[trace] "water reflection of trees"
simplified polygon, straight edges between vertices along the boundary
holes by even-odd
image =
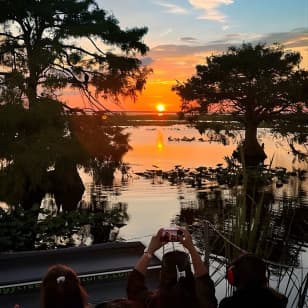
[[[128,144],[128,135],[123,133],[123,128],[115,126],[111,119],[103,120],[100,114],[90,115],[64,114],[62,108],[57,102],[47,99],[42,102],[38,102],[32,109],[27,110],[17,105],[7,105],[1,106],[0,119],[0,157],[1,161],[0,172],[0,200],[12,205],[21,204],[25,209],[29,209],[36,204],[40,203],[45,193],[53,193],[58,205],[62,205],[63,210],[75,210],[84,192],[84,187],[77,170],[78,167],[83,167],[85,171],[92,175],[95,183],[107,183],[112,185],[114,171],[121,166],[121,160],[123,156],[130,148]]]
[[[105,119],[99,114],[89,115],[64,113],[62,108],[57,102],[46,99],[41,104],[37,103],[29,110],[14,104],[1,106],[0,119],[0,157],[1,161],[0,170],[0,200],[6,202],[9,206],[8,214],[13,216],[7,219],[17,222],[20,213],[13,210],[18,208],[25,215],[24,210],[29,210],[32,230],[45,233],[38,225],[37,218],[40,212],[39,208],[42,200],[47,193],[53,195],[57,206],[56,211],[60,217],[69,212],[77,210],[78,203],[81,199],[85,189],[77,168],[82,167],[84,171],[92,176],[94,183],[112,185],[115,170],[122,167],[121,158],[129,150],[128,135],[123,133],[123,128],[116,126],[111,117]],[[28,243],[25,248],[30,249],[36,247],[36,235],[25,231],[10,229],[12,238],[20,232],[30,235],[28,239],[23,239]],[[56,222],[52,213],[51,218],[60,230],[67,234],[65,225],[66,221],[62,219]],[[100,219],[104,220],[102,214]],[[4,218],[0,217],[2,223]],[[84,219],[78,216],[81,221]],[[51,225],[50,230],[54,229]]]
[[[211,273],[216,285],[226,283],[225,278],[226,264],[244,251],[256,253],[266,261],[271,273],[271,286],[284,293],[289,299],[289,307],[305,307],[308,283],[308,274],[301,262],[301,253],[308,248],[308,209],[306,195],[301,186],[302,181],[298,179],[292,182],[293,186],[290,190],[295,194],[285,194],[281,196],[276,193],[276,185],[271,185],[266,191],[252,193],[246,186],[231,189],[217,188],[196,191],[197,201],[187,201],[181,200],[181,209],[176,223],[188,225],[193,235],[197,246],[204,257],[205,261],[209,259],[212,267]]]
[[[102,194],[102,188],[92,185],[93,189],[90,190],[90,196],[87,201],[83,200],[79,204],[77,209],[69,211],[58,211],[56,203],[52,195],[48,195],[43,201],[41,207],[35,206],[30,209],[25,209],[21,206],[12,206],[7,209],[0,208],[0,251],[7,251],[11,250],[16,251],[57,248],[80,245],[86,245],[116,240],[120,228],[124,226],[128,221],[127,208],[127,204],[122,202],[112,203],[107,195]]]
[[[307,202],[303,197],[301,189],[296,196],[275,197],[273,191],[268,191],[255,193],[247,198],[247,190],[242,189],[218,189],[201,191],[197,192],[197,199],[196,203],[182,204],[181,210],[178,219],[180,223],[184,223],[189,225],[195,230],[197,243],[201,250],[205,250],[201,222],[205,220],[210,221],[221,234],[243,250],[256,253],[262,257],[271,261],[289,265],[295,267],[299,265],[299,256],[303,249],[308,246],[308,234],[307,230],[308,212]],[[211,232],[210,243],[211,251],[215,254],[232,259],[240,252],[231,246],[215,233]],[[246,202],[254,198],[252,202]]]
[[[91,215],[96,217],[93,222],[90,226],[90,233],[93,238],[93,243],[100,243],[112,240],[116,240],[119,232],[120,228],[126,225],[129,219],[127,212],[128,203],[119,202],[115,203],[111,203],[109,193],[112,188],[101,185],[96,185],[91,183],[87,189],[88,202],[83,200],[80,204],[80,208],[84,211]],[[98,214],[103,215],[103,220]]]

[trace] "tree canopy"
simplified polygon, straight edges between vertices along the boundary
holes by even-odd
[[[100,8],[95,0],[1,0],[0,23],[0,150],[0,200],[13,204],[21,204],[27,209],[38,203],[47,191],[57,194],[58,206],[63,205],[63,209],[73,209],[81,198],[84,188],[76,168],[81,167],[93,175],[94,180],[101,183],[112,179],[114,170],[121,165],[122,156],[129,150],[128,135],[123,133],[121,128],[113,127],[99,115],[88,115],[79,110],[67,106],[61,95],[72,88],[78,90],[92,105],[93,109],[107,110],[100,97],[116,99],[123,95],[134,97],[143,89],[149,69],[143,66],[139,57],[146,54],[148,47],[142,40],[147,31],[146,27],[137,27],[125,30],[120,27],[119,22],[113,15]]]
[[[279,120],[278,115],[285,114],[289,115],[305,111],[308,103],[308,71],[299,68],[301,57],[299,52],[287,51],[280,45],[267,46],[263,44],[243,44],[239,47],[231,47],[224,53],[206,58],[206,65],[197,65],[195,75],[184,82],[176,85],[172,88],[182,99],[182,111],[187,112],[195,111],[200,114],[211,111],[232,113],[234,118],[243,123],[245,129],[244,152],[245,158],[249,165],[263,161],[266,157],[257,140],[257,128],[262,121]]]
[[[146,27],[122,30],[117,19],[99,7],[95,0],[2,0],[0,16],[1,36],[0,54],[2,67],[0,73],[0,82],[2,93],[6,100],[10,98],[27,98],[29,104],[39,96],[55,96],[55,90],[69,86],[80,89],[93,104],[98,103],[94,96],[99,93],[116,96],[120,94],[134,96],[137,91],[143,88],[148,70],[142,66],[137,54],[144,55],[148,49],[141,39],[148,32]],[[93,95],[90,90],[90,84],[96,90]]]

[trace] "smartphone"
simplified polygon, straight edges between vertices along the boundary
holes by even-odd
[[[180,229],[176,228],[165,228],[167,229],[163,229],[162,234],[160,240],[163,242],[177,242],[179,241],[181,236],[183,233]]]

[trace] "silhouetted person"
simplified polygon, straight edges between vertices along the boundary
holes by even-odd
[[[151,292],[145,284],[145,277],[148,265],[154,252],[163,246],[166,242],[162,241],[162,237],[163,229],[160,229],[155,236],[153,236],[147,249],[141,257],[129,277],[127,289],[128,299],[134,300],[142,305],[141,307],[152,308],[169,308],[173,307],[180,308],[188,308],[186,307],[197,308],[201,307],[208,308],[217,307],[217,301],[215,295],[215,290],[213,282],[209,276],[207,267],[203,263],[193,244],[191,236],[186,229],[180,228],[182,234],[179,241],[189,252],[190,256],[186,253],[182,251],[172,251],[167,253],[163,256],[159,288]],[[190,257],[194,268],[194,274],[191,268]]]
[[[227,270],[227,278],[230,284],[237,287],[232,296],[224,298],[219,304],[219,308],[261,308],[282,308],[286,307],[288,300],[286,297],[268,286],[268,281],[266,265],[262,259],[253,254],[248,254],[248,253],[240,256],[231,263]]]
[[[90,308],[88,304],[88,297],[87,293],[81,284],[77,275],[74,270],[67,266],[61,264],[57,264],[49,268],[44,278],[42,283],[41,288],[40,298],[41,308]]]

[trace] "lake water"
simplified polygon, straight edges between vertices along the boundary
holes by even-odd
[[[126,154],[123,160],[130,166],[130,177],[122,182],[120,175],[116,176],[113,189],[106,190],[111,202],[126,202],[128,206],[128,212],[130,219],[127,225],[121,229],[120,236],[127,240],[143,237],[152,234],[160,227],[169,226],[173,218],[179,213],[179,209],[183,200],[196,201],[196,189],[185,185],[172,185],[167,181],[156,179],[149,179],[136,175],[135,173],[151,170],[160,169],[167,171],[172,169],[177,165],[192,169],[201,166],[213,167],[221,163],[225,165],[224,156],[230,156],[236,147],[235,142],[225,146],[217,142],[203,142],[198,140],[201,136],[196,129],[182,125],[157,126],[127,127],[126,132],[130,133],[130,144],[133,149]],[[266,129],[259,132],[260,141],[264,143],[266,152],[268,157],[265,164],[272,160],[272,166],[285,167],[289,170],[298,169],[307,170],[307,163],[293,163],[293,156],[289,152],[287,144],[278,140],[274,140],[266,134]],[[289,192],[294,186],[285,185],[276,191],[277,195],[283,195]],[[169,141],[170,137],[174,139],[186,137],[195,139],[195,141]],[[308,181],[304,181],[300,183],[303,190],[308,191]],[[92,180],[84,175],[84,181],[89,184]]]
[[[152,126],[132,127],[126,128],[126,132],[130,133],[130,143],[134,150],[128,152],[124,158],[132,167],[134,171],[141,171],[147,168],[152,169],[154,164],[162,169],[168,169],[173,167],[178,164],[186,167],[209,166],[213,167],[220,163],[224,163],[224,156],[230,156],[236,147],[236,143],[231,142],[227,145],[222,145],[221,143],[213,141],[208,136],[202,135],[194,128],[183,125],[174,125],[170,126]],[[289,169],[296,168],[307,169],[307,164],[303,163],[292,163],[293,157],[289,152],[289,148],[287,143],[272,137],[267,129],[258,129],[258,136],[260,143],[264,143],[265,150],[268,157],[265,163],[269,163],[273,159],[272,166],[283,166]],[[240,141],[243,134],[239,133],[235,141]],[[193,141],[185,141],[185,136],[187,140],[195,138]]]
[[[129,127],[124,130],[130,134],[130,144],[133,149],[126,154],[123,161],[130,166],[130,177],[123,182],[117,173],[113,189],[105,188],[110,202],[126,202],[128,205],[129,223],[121,229],[120,235],[126,240],[130,240],[134,238],[146,238],[160,227],[169,226],[171,222],[178,213],[183,200],[196,201],[196,189],[185,185],[172,185],[167,181],[156,179],[149,179],[136,175],[135,173],[151,170],[160,169],[167,171],[172,169],[177,165],[192,169],[200,166],[213,167],[221,163],[225,165],[224,156],[230,156],[236,147],[236,142],[225,146],[218,142],[208,141],[203,142],[198,140],[200,138],[207,139],[200,135],[196,129],[182,125],[175,125],[171,126],[151,126]],[[285,167],[289,170],[298,169],[308,170],[307,163],[293,162],[293,157],[290,153],[287,144],[268,135],[266,130],[262,128],[259,132],[260,143],[264,143],[266,152],[268,157],[265,163],[269,164],[272,159],[272,167]],[[294,186],[285,185],[276,191],[277,196],[293,193],[289,190],[294,190]],[[303,190],[308,191],[308,181],[303,181],[300,186]],[[92,179],[83,174],[83,181],[89,185]],[[179,138],[185,140],[185,137],[196,139],[192,141],[173,141]]]
[[[130,133],[130,145],[134,148],[125,155],[124,160],[130,167],[129,177],[123,180],[120,174],[117,174],[113,188],[102,188],[111,203],[123,202],[127,204],[127,211],[129,219],[126,225],[119,230],[118,238],[127,241],[139,240],[147,245],[151,237],[161,227],[171,226],[185,207],[190,206],[196,209],[201,206],[197,188],[184,182],[173,184],[159,177],[148,178],[135,174],[149,170],[156,170],[161,169],[165,171],[171,170],[177,165],[193,169],[200,166],[215,167],[218,163],[225,165],[224,156],[230,156],[236,147],[235,143],[231,143],[226,146],[200,135],[196,129],[182,125],[174,125],[172,126],[150,126],[128,127],[124,130]],[[284,167],[291,171],[299,169],[307,170],[307,163],[293,162],[293,157],[290,153],[286,142],[273,139],[266,129],[260,129],[259,134],[260,143],[263,143],[268,157],[266,164],[272,163],[272,167]],[[297,198],[300,193],[306,211],[308,205],[306,194],[308,190],[308,180],[299,180],[296,176],[289,179],[288,183],[280,187],[273,186],[275,191],[275,198],[279,199],[288,198]],[[296,244],[301,249],[296,255],[299,272],[298,276],[304,277],[308,267],[308,255],[307,242]],[[225,285],[219,287],[217,293],[218,298],[224,297],[226,289]],[[217,281],[224,275],[224,271],[220,270],[215,273]],[[222,187],[223,194],[227,199],[230,195],[230,190]],[[287,288],[289,279],[285,278],[285,282],[280,283],[279,288]],[[92,179],[84,175],[83,180],[89,186]],[[273,204],[273,209],[276,210],[281,207],[280,201]],[[306,220],[304,231],[307,237],[308,224]],[[295,297],[293,290],[290,294],[292,301]],[[272,284],[278,283],[276,278],[272,278]],[[86,190],[85,197],[90,192]],[[217,266],[211,270],[216,271]],[[161,252],[157,252],[160,257]]]

